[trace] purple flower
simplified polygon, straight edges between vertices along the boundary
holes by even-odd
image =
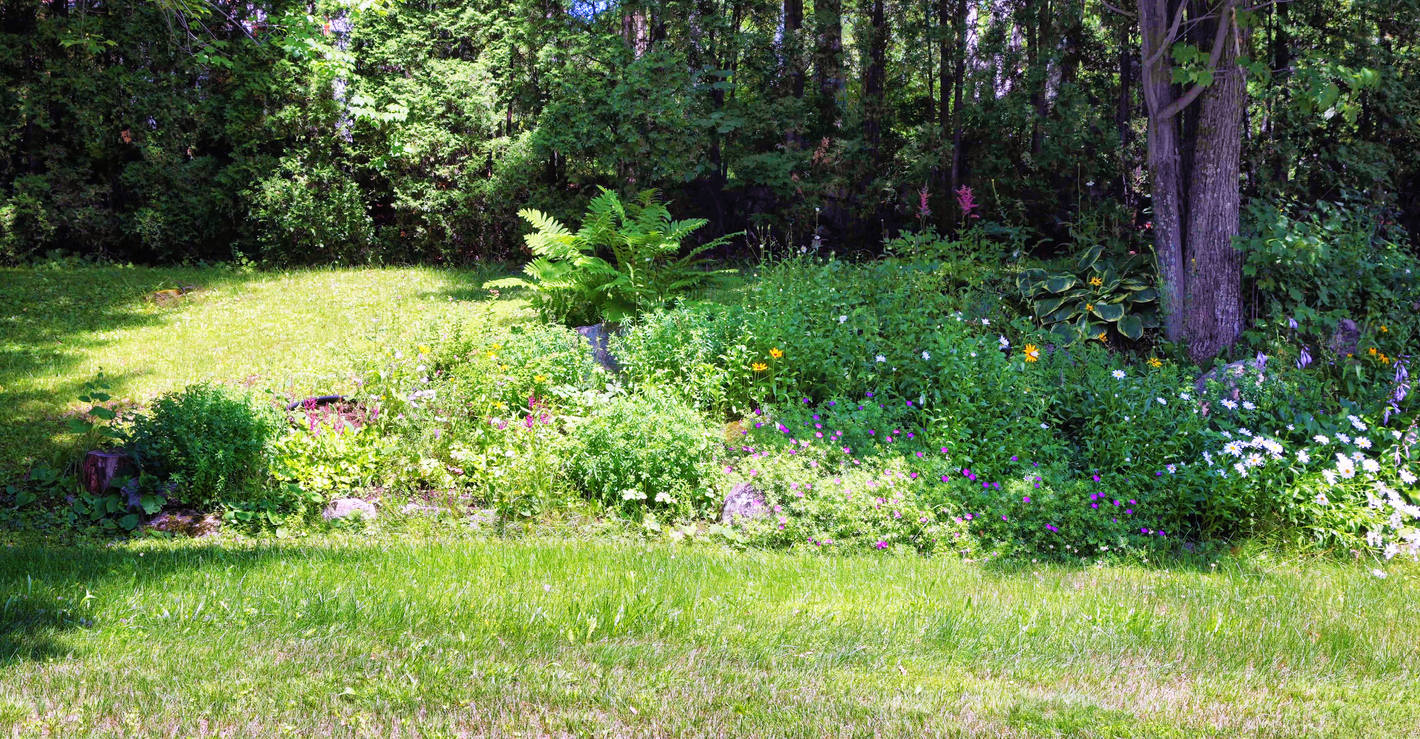
[[[836,406],[836,401],[830,401],[826,404],[831,407]]]
[[[803,398],[802,401],[804,404],[808,404],[810,401],[810,399],[808,398]]]
[[[1014,461],[1012,462],[1018,461],[1018,457],[1015,455],[1013,455],[1010,459],[1010,461]]]
[[[1029,503],[1031,502],[1029,497],[1027,496],[1022,498],[1024,503]]]
[[[887,548],[888,544],[884,541],[879,540],[875,545],[875,548],[879,549],[879,550]]]
[[[1091,506],[1091,508],[1096,509],[1098,509],[1099,505],[1098,503],[1092,503]]]
[[[870,398],[874,397],[874,393],[870,391],[866,393],[866,397]]]
[[[1092,476],[1092,481],[1097,483],[1100,482],[1100,478],[1097,474]]]
[[[913,406],[913,402],[909,400],[910,401],[906,401],[906,405],[910,407]]]
[[[1003,514],[1001,517],[1003,521],[1007,521],[1008,520],[1006,515]]]

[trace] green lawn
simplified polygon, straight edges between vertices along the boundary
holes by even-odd
[[[519,301],[486,302],[480,286],[492,273],[427,269],[331,269],[270,273],[247,273],[226,269],[109,268],[0,270],[0,475],[37,461],[61,464],[74,450],[68,446],[61,415],[82,408],[76,399],[84,383],[103,369],[118,397],[140,401],[157,393],[201,380],[235,383],[294,396],[347,388],[353,363],[370,352],[375,339],[413,342],[421,332],[456,318],[485,317],[496,310],[495,320],[526,319]],[[154,291],[194,284],[201,289],[166,305],[152,300]]]
[[[1276,561],[1264,555],[1195,568],[993,566],[942,559],[819,556],[725,551],[699,546],[569,539],[477,539],[431,530],[277,545],[233,541],[137,542],[107,547],[56,549],[14,544],[0,553],[0,735],[91,736],[764,736],[1401,737],[1420,732],[1415,569],[1394,566],[1383,581],[1359,567],[1323,561]]]

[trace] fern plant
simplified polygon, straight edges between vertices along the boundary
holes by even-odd
[[[704,219],[674,220],[654,189],[644,191],[625,203],[615,192],[605,188],[591,201],[580,229],[574,233],[548,214],[528,208],[518,212],[535,230],[524,238],[535,258],[524,268],[526,278],[510,278],[484,283],[487,288],[520,287],[530,289],[534,306],[549,319],[574,325],[603,321],[618,322],[666,304],[693,290],[711,286],[735,270],[706,270],[700,255],[740,234],[729,234],[693,247],[682,255],[682,242],[709,221]]]

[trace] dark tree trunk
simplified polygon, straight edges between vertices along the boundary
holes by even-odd
[[[882,119],[885,105],[885,68],[888,32],[883,0],[868,0],[869,42],[864,74],[864,133],[871,159],[876,167],[878,163]]]
[[[804,95],[804,66],[802,60],[802,40],[800,36],[803,19],[803,0],[783,0],[784,26],[784,58],[790,82],[790,92],[795,99],[802,99]]]
[[[838,94],[844,85],[842,66],[842,25],[841,20],[842,0],[821,0],[815,3],[815,17],[818,42],[815,63],[820,129],[827,135],[832,136],[838,131]]]
[[[1159,289],[1166,341],[1177,342],[1184,339],[1184,313],[1185,277],[1183,257],[1183,210],[1181,169],[1176,115],[1162,115],[1174,101],[1171,71],[1167,56],[1171,42],[1170,31],[1178,0],[1138,0],[1143,65],[1141,86],[1149,113],[1148,132],[1148,164],[1152,180],[1152,230],[1159,269]]]
[[[1232,243],[1239,230],[1241,148],[1246,87],[1244,72],[1237,64],[1237,53],[1242,43],[1234,31],[1225,41],[1213,81],[1202,93],[1198,114],[1188,211],[1187,331],[1190,356],[1201,365],[1235,342],[1242,328],[1241,283],[1241,253]],[[1237,28],[1232,8],[1227,7],[1218,22]]]
[[[1130,26],[1126,23],[1120,23],[1118,35],[1119,57],[1119,84],[1116,117],[1116,121],[1121,148],[1127,148],[1132,141],[1131,119],[1132,115],[1132,92],[1131,87],[1134,73],[1133,62],[1136,51],[1130,44]]]
[[[967,0],[959,0],[955,21],[956,37],[955,67],[953,78],[952,141],[949,183],[949,189],[954,192],[959,185],[962,160],[962,118],[961,114],[967,47],[966,23],[968,12]]]

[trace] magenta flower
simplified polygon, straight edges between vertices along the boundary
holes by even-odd
[[[879,550],[887,548],[888,544],[884,541],[879,540],[875,545],[875,548],[879,549]]]

